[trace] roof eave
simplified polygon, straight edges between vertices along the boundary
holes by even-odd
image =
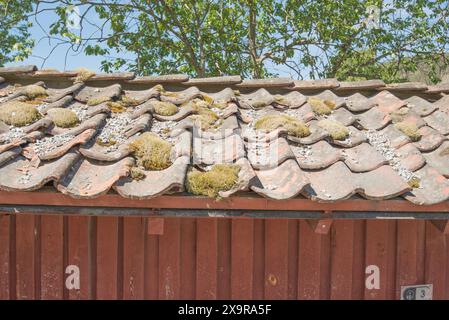
[[[220,200],[203,197],[198,197],[187,195],[164,195],[149,199],[131,199],[122,197],[117,194],[106,194],[90,199],[76,199],[64,194],[48,191],[22,192],[14,192],[0,191],[0,205],[22,205],[45,206],[90,207],[131,208],[154,209],[179,209],[218,210],[285,211],[293,211],[346,212],[390,212],[413,213],[449,213],[449,201],[431,205],[418,205],[402,199],[380,200],[350,199],[329,203],[320,203],[309,199],[297,198],[279,201],[255,196],[237,196]]]

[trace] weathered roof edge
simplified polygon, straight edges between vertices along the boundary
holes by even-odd
[[[331,203],[316,202],[309,199],[296,198],[280,201],[257,196],[244,194],[223,199],[219,201],[211,198],[181,195],[164,195],[149,199],[141,200],[124,198],[117,194],[110,193],[89,199],[79,199],[48,190],[33,192],[14,192],[0,191],[0,205],[31,205],[81,207],[103,207],[126,208],[169,209],[196,209],[219,210],[261,210],[290,211],[294,210],[301,211],[320,211],[330,214],[334,212],[395,212],[428,213],[449,212],[449,201],[431,205],[418,205],[402,199],[378,200],[372,200],[353,198]]]
[[[238,88],[250,89],[265,88],[274,88],[299,91],[322,90],[328,89],[337,91],[354,92],[366,90],[376,90],[374,91],[386,90],[398,92],[414,92],[422,94],[444,94],[449,93],[449,82],[444,82],[434,85],[429,85],[419,82],[406,82],[402,83],[386,84],[381,80],[376,79],[356,81],[339,81],[336,79],[302,80],[294,80],[287,77],[259,79],[243,79],[238,75],[203,78],[191,78],[187,75],[183,74],[177,74],[150,76],[137,76],[132,72],[120,72],[116,73],[103,73],[97,74],[86,82],[96,82],[121,81],[131,84],[146,84],[169,83],[190,86],[199,85],[228,86],[232,85]],[[24,66],[10,67],[0,67],[0,78],[11,79],[37,80],[52,79],[65,79],[69,80],[77,75],[77,71],[38,70],[37,66],[31,65]]]

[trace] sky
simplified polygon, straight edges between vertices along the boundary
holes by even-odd
[[[44,38],[50,27],[51,23],[58,20],[58,16],[52,11],[44,11],[38,15],[37,21],[33,18],[33,25],[30,30],[31,36],[35,41],[35,46],[33,50],[32,55],[25,60],[20,62],[15,62],[7,64],[7,66],[30,65],[36,65],[39,69],[46,68],[61,70],[72,70],[80,67],[84,67],[97,72],[101,72],[101,61],[106,58],[102,56],[89,56],[82,52],[77,53],[71,52],[66,56],[68,46],[61,46],[54,48],[57,41],[50,41]],[[272,64],[267,66],[271,71],[278,74],[278,76],[291,76],[287,67],[277,66]],[[90,21],[95,22],[96,16],[95,12],[89,12],[86,16]],[[120,57],[132,59],[132,54],[123,51]],[[88,32],[96,31],[90,25],[84,25],[84,29]],[[40,9],[45,9],[49,6],[41,5]],[[80,14],[84,14],[81,10]],[[44,60],[47,56],[48,58]]]
[[[52,53],[51,51],[56,43],[55,41],[50,41],[47,39],[43,39],[50,28],[51,23],[58,20],[57,15],[51,11],[47,11],[40,14],[37,21],[33,18],[33,26],[30,31],[31,32],[31,36],[35,41],[35,46],[32,54],[26,61],[10,63],[9,66],[26,64],[36,65],[39,69],[44,68],[51,68],[61,70],[72,70],[81,67],[85,67],[95,71],[100,72],[101,61],[105,58],[98,56],[87,56],[82,52],[77,54],[70,52],[66,59],[67,46],[58,46]],[[50,55],[46,61],[42,60],[50,54]]]

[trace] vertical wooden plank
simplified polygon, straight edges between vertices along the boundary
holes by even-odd
[[[124,220],[123,234],[124,232],[123,255],[123,299],[143,299],[144,295],[144,243],[146,231],[146,226],[142,217],[125,217]]]
[[[89,255],[89,217],[83,216],[69,216],[67,221],[68,225],[68,241],[67,264],[77,266],[79,270],[80,285],[79,289],[73,289],[69,290],[68,295],[69,299],[89,299],[89,280],[90,276]]]
[[[158,299],[159,287],[159,275],[158,277],[159,269],[159,235],[148,235],[147,233],[145,240],[144,273],[145,271],[145,299],[149,299],[154,300]]]
[[[361,284],[363,281],[363,270],[359,265],[364,263],[362,257],[362,253],[359,249],[362,241],[361,221],[351,220],[335,220],[333,224],[331,239],[331,277],[330,298],[338,300],[361,299],[363,296],[363,287]]]
[[[277,299],[287,299],[288,283],[288,221],[284,219],[267,219],[265,223],[265,298],[270,300]]]
[[[252,272],[253,272],[253,299],[260,300],[264,299],[265,275],[265,220],[263,219],[253,219],[254,227],[253,225],[254,231],[253,241],[254,245],[254,260]]]
[[[35,255],[37,232],[35,225],[36,217],[32,215],[21,215],[16,216],[16,279],[17,283],[16,287],[17,293],[17,299],[36,299],[36,284],[37,280],[35,276],[37,265],[35,259]]]
[[[446,276],[445,287],[445,288],[449,288],[449,272],[448,268],[449,264],[449,245],[447,245],[449,242],[449,234],[445,234],[445,240],[446,258],[446,267],[444,270]],[[445,299],[448,300],[449,300],[449,290],[446,290],[445,293]]]
[[[195,299],[196,287],[196,218],[180,218],[181,228],[181,238],[180,242],[181,250],[181,292],[180,299]]]
[[[180,257],[181,244],[180,229],[180,218],[167,218],[165,221],[164,234],[160,236],[159,241],[159,299],[179,299],[181,294],[180,292],[181,280]]]
[[[197,272],[196,299],[217,299],[217,218],[202,218],[197,220]]]
[[[448,250],[446,241],[448,237],[430,222],[432,221],[426,221],[426,236],[425,255],[426,253],[425,262],[425,284],[433,284],[433,299],[438,300],[442,300],[447,298],[448,287],[447,284],[449,280],[448,277]]]
[[[10,241],[11,237],[10,232],[10,223],[11,219],[9,215],[0,214],[0,300],[5,300],[10,298],[10,290],[13,288],[10,285],[10,281],[11,273],[9,272],[14,272],[15,266],[12,265],[10,261]]]
[[[299,226],[299,234],[298,275],[298,299],[329,299],[330,262],[330,235],[328,234],[324,235],[315,233],[305,220],[301,220]]]
[[[366,220],[354,220],[354,226],[353,259],[352,282],[352,294],[351,298],[359,300],[364,299],[365,281],[365,270],[366,230]]]
[[[63,298],[64,284],[63,247],[63,216],[57,215],[43,215],[41,218],[41,299],[52,299],[54,300]]]
[[[118,225],[119,217],[97,217],[97,230],[96,235],[97,239],[96,243],[96,260],[97,264],[96,271],[96,299],[118,299],[118,240],[119,242],[118,233]]]
[[[374,266],[378,268],[380,275],[380,282],[379,289],[365,287],[365,292],[364,297],[369,300],[376,299],[395,299],[395,275],[396,235],[396,220],[367,220],[366,225],[366,246],[365,267]],[[366,277],[370,275],[369,274],[364,276]]]
[[[254,238],[254,219],[232,219],[231,249],[231,298],[240,300],[245,299],[252,299],[253,295],[253,280],[254,275],[253,271],[254,265],[254,248],[253,244]]]
[[[299,248],[298,227],[299,220],[290,219],[288,222],[288,291],[287,298],[290,300],[297,300],[298,290],[298,253]]]
[[[422,284],[424,281],[424,256],[425,234],[425,221],[421,220],[398,220],[397,249],[396,288],[396,298],[399,299],[401,286],[407,285]]]
[[[230,299],[231,295],[231,223],[232,219],[225,218],[223,219],[218,219],[217,232],[217,242],[218,240],[217,248],[218,252],[217,261],[217,299]]]

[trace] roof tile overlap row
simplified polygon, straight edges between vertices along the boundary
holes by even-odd
[[[243,80],[238,76],[192,79],[182,75],[154,76],[137,78],[131,73],[97,75],[83,83],[52,87],[46,77],[52,76],[69,80],[76,76],[75,72],[38,71],[32,66],[0,69],[0,110],[10,101],[27,101],[26,86],[30,83],[46,88],[48,94],[46,98],[33,103],[44,117],[26,127],[16,127],[0,122],[0,189],[8,191],[33,191],[51,183],[59,192],[78,198],[90,198],[114,191],[127,198],[143,199],[186,190],[186,177],[192,165],[205,171],[215,164],[234,163],[240,166],[239,180],[231,190],[219,192],[221,197],[228,197],[240,191],[252,191],[264,197],[280,200],[296,197],[305,197],[322,202],[337,201],[358,195],[368,199],[382,200],[400,197],[417,204],[432,204],[449,200],[449,98],[443,94],[449,91],[449,87],[443,84],[430,87],[420,83],[386,84],[379,80],[340,82],[334,79],[298,81],[284,79]],[[149,130],[173,145],[170,166],[162,170],[145,170],[141,180],[131,178],[130,171],[136,162],[129,144]],[[268,132],[256,130],[253,124],[264,115],[285,115],[303,121],[309,127],[310,135],[303,137],[292,136],[284,126]],[[67,108],[75,112],[80,121],[74,128],[57,127],[48,112],[56,108]],[[198,127],[196,119],[198,101],[205,103],[219,118],[211,128],[204,130]],[[324,120],[338,122],[350,133],[344,140],[336,140],[320,123]],[[334,109],[327,115],[318,115],[309,101],[310,97],[331,101]],[[156,112],[157,101],[175,104],[178,111],[172,115],[164,115]],[[135,105],[118,114],[107,104],[111,101],[121,102],[126,97]],[[420,135],[419,139],[410,138],[395,124],[399,121],[416,128]],[[98,143],[109,136],[114,137],[114,144]],[[15,84],[23,80],[29,81],[21,87]],[[419,180],[417,185],[410,184],[414,177]],[[169,90],[163,86],[177,85]]]

